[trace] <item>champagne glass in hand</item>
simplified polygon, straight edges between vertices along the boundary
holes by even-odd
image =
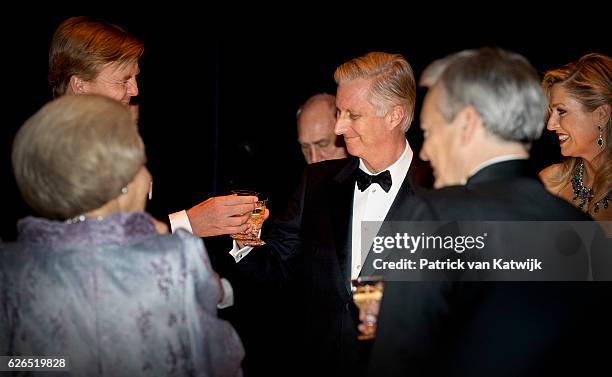
[[[247,222],[248,227],[246,231],[242,233],[232,234],[231,237],[245,246],[260,246],[265,244],[265,242],[259,238],[259,232],[264,220],[267,203],[267,199],[260,199],[255,204],[255,208],[249,215]],[[260,196],[257,192],[246,190],[234,190],[231,192],[237,195]]]
[[[375,335],[377,319],[384,288],[383,278],[380,276],[361,276],[352,281],[353,301],[359,310],[362,323],[359,327],[362,333],[358,337],[359,340],[364,340],[373,339]]]

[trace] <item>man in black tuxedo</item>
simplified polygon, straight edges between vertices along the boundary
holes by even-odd
[[[540,220],[557,221],[590,220],[587,216],[564,201],[549,194],[527,167],[529,142],[538,138],[543,128],[545,105],[537,73],[524,57],[504,50],[485,48],[460,52],[435,62],[427,68],[421,80],[430,86],[420,115],[424,139],[421,157],[430,162],[434,171],[436,190],[414,196],[399,205],[393,220],[428,221],[463,221],[486,220],[507,221]],[[587,283],[547,282],[543,283],[515,282],[393,281],[386,284],[369,371],[371,376],[507,376],[548,375],[552,372],[575,373],[584,372],[589,366],[584,357],[592,340],[587,323],[597,323],[596,290]],[[549,242],[558,241],[552,233]]]
[[[362,220],[384,220],[404,197],[411,195],[415,186],[417,161],[404,135],[412,121],[416,94],[416,85],[411,67],[401,55],[373,52],[345,63],[336,69],[335,78],[338,85],[336,98],[337,114],[335,133],[343,136],[348,150],[352,157],[340,160],[325,161],[307,166],[299,186],[289,204],[286,213],[275,222],[264,239],[267,245],[254,249],[237,244],[231,252],[242,279],[269,289],[290,286],[294,297],[299,298],[298,310],[290,314],[295,319],[292,327],[300,332],[291,334],[293,341],[287,348],[300,346],[293,351],[306,361],[290,374],[306,371],[315,375],[347,375],[353,373],[366,362],[357,340],[357,311],[351,299],[350,279],[359,275],[364,258],[361,253],[360,234]]]

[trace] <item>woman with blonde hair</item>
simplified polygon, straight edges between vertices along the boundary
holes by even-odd
[[[558,69],[546,72],[543,81],[543,87],[548,99],[549,112],[546,129],[556,132],[561,149],[561,154],[567,158],[561,163],[549,166],[540,173],[540,177],[550,192],[571,202],[596,220],[612,220],[612,154],[612,140],[610,136],[612,125],[612,59],[606,55],[591,53]]]

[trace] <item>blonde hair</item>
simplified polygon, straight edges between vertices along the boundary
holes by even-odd
[[[612,58],[602,54],[591,53],[581,57],[578,61],[570,63],[558,69],[547,71],[542,82],[543,89],[549,102],[553,85],[557,84],[563,87],[571,97],[580,102],[584,109],[591,112],[603,105],[608,105],[612,108]],[[612,124],[612,116],[608,113],[607,123],[602,125],[603,129],[604,149],[596,158],[600,163],[600,167],[595,175],[592,187],[593,193],[593,198],[588,205],[589,213],[593,208],[594,204],[602,200],[609,192],[612,187],[612,142],[611,134]],[[555,186],[566,184],[570,180],[574,170],[579,161],[579,157],[569,157],[564,160],[560,169],[550,178]],[[592,148],[600,148],[595,143]]]
[[[94,95],[63,96],[47,104],[25,122],[17,134],[13,144],[12,157],[13,170],[20,192],[27,203],[44,217],[55,219],[67,219],[98,208],[120,195],[122,188],[131,182],[146,160],[144,145],[127,108],[114,100]]]
[[[109,63],[128,64],[138,61],[144,52],[144,46],[141,41],[118,26],[105,21],[87,17],[73,17],[62,22],[54,33],[49,52],[49,66],[48,81],[55,98],[65,94],[71,77],[75,75],[87,81],[92,81],[97,77],[103,67]]]
[[[391,106],[399,105],[403,107],[405,114],[402,124],[402,129],[405,133],[409,128],[413,119],[416,97],[416,84],[412,68],[406,60],[400,55],[381,52],[371,52],[363,56],[353,59],[339,66],[334,73],[334,78],[337,84],[358,79],[371,79],[370,92],[370,103],[377,108],[378,115],[383,116]]]

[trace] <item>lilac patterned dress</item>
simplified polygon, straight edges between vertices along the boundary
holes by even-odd
[[[150,216],[143,212],[115,213],[101,220],[91,219],[74,224],[29,217],[18,222],[19,239],[17,243],[0,245],[0,355],[69,356],[70,375],[79,376],[232,376],[241,375],[240,363],[244,355],[240,340],[231,325],[217,318],[216,304],[220,289],[211,269],[209,260],[201,240],[185,232],[164,236],[156,234]]]

